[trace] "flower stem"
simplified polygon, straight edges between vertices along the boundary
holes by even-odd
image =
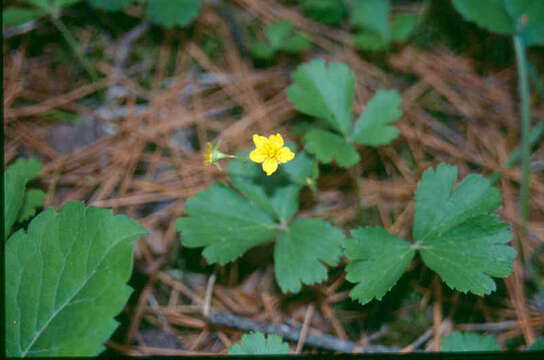
[[[530,117],[529,90],[526,55],[525,50],[525,46],[522,39],[519,35],[514,35],[514,42],[518,72],[519,89],[521,101],[521,124],[522,144],[521,148],[522,170],[522,178],[520,196],[520,214],[523,230],[526,226],[529,215],[529,191],[530,169]]]

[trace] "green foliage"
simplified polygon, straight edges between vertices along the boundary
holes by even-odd
[[[34,189],[29,195],[28,191],[25,195],[25,188],[27,183],[39,175],[41,168],[41,162],[33,158],[28,159],[20,159],[8,167],[4,174],[4,240],[7,239],[11,229],[16,220],[24,221],[35,212],[35,209],[43,204],[43,192]]]
[[[350,167],[357,163],[360,159],[359,155],[353,146],[342,136],[326,130],[318,129],[311,129],[304,137],[306,151],[316,155],[316,158],[323,163],[330,163],[335,158],[338,165],[344,167]]]
[[[132,270],[133,240],[146,232],[137,223],[123,216],[113,216],[112,211],[93,207],[85,209],[82,202],[70,202],[63,206],[58,214],[53,207],[45,210],[32,220],[26,233],[21,229],[7,240],[5,252],[6,272],[6,354],[13,357],[36,356],[95,356],[104,349],[103,343],[110,337],[118,324],[113,318],[122,310],[132,290],[126,285]]]
[[[189,216],[176,219],[177,229],[182,231],[182,242],[185,247],[205,247],[203,254],[210,263],[217,262],[222,265],[235,260],[249,249],[273,237],[276,232],[273,220],[255,205],[249,202],[229,187],[219,183],[214,183],[211,187],[188,200],[185,207],[185,213]]]
[[[310,47],[310,43],[306,35],[302,33],[294,32],[294,27],[289,21],[281,21],[265,27],[265,32],[268,39],[268,44],[257,42],[252,45],[252,54],[255,58],[268,60],[272,58],[276,52],[295,53],[299,53]]]
[[[389,19],[390,5],[389,0],[361,0],[355,2],[354,6],[350,14],[350,20],[353,25],[359,28],[371,31],[379,35],[384,39],[389,39],[390,37]]]
[[[504,244],[513,239],[508,224],[500,222],[497,215],[493,214],[501,204],[501,195],[499,190],[491,185],[489,181],[480,175],[470,174],[452,192],[457,176],[457,169],[453,166],[440,164],[436,170],[428,169],[423,175],[417,188],[413,233],[413,239],[420,248],[420,253],[425,264],[438,273],[448,286],[463,292],[469,291],[481,296],[495,290],[495,284],[491,277],[508,277],[516,253],[514,249]]]
[[[102,9],[106,11],[117,11],[121,10],[125,8],[131,3],[135,0],[88,0],[91,6]]]
[[[400,14],[394,18],[392,23],[391,30],[391,40],[398,43],[407,41],[410,35],[411,35],[417,24],[417,16],[412,15],[408,14]]]
[[[379,90],[369,102],[364,112],[354,124],[352,124],[353,101],[355,78],[347,65],[335,62],[328,65],[321,59],[314,59],[310,63],[299,66],[292,74],[293,83],[287,88],[287,97],[297,110],[304,113],[324,120],[329,129],[312,129],[305,134],[304,139],[305,147],[307,151],[314,154],[322,163],[329,163],[335,158],[339,166],[350,167],[356,164],[360,159],[353,143],[365,145],[376,146],[387,144],[399,135],[397,129],[389,124],[399,119],[402,114],[401,107],[401,98],[395,90]]]
[[[283,342],[281,337],[272,333],[266,338],[261,332],[255,332],[253,333],[243,335],[241,344],[233,344],[228,350],[229,355],[288,355],[290,351],[288,344]]]
[[[410,14],[399,14],[390,22],[390,0],[356,0],[353,5],[353,8],[350,14],[350,21],[358,31],[354,37],[354,44],[359,48],[363,50],[374,51],[382,51],[387,49],[391,43],[396,43],[405,42],[414,30],[417,23],[417,17]]]
[[[319,283],[327,279],[327,268],[323,263],[330,265],[336,265],[341,257],[344,235],[341,230],[320,219],[304,218],[294,220],[286,230],[280,232],[275,246],[274,253],[276,279],[283,292],[297,293],[300,289],[302,283],[307,284]]]
[[[20,3],[28,5],[31,7],[11,7],[2,10],[2,18],[4,25],[13,26],[23,24],[33,20],[35,20],[48,15],[52,15],[63,8],[71,6],[83,0],[56,0],[52,1],[46,0],[21,0]]]
[[[540,351],[544,350],[544,337],[540,337],[542,338],[539,338],[529,346],[527,350],[530,351]]]
[[[42,190],[31,189],[24,193],[23,203],[17,220],[21,222],[29,219],[35,215],[37,208],[43,206],[45,195]]]
[[[379,90],[375,95],[368,103],[363,114],[355,124],[353,136],[358,143],[374,146],[384,145],[390,143],[397,137],[399,133],[396,127],[389,125],[399,119],[402,115],[401,105],[402,99],[396,90]]]
[[[491,277],[507,277],[512,270],[511,266],[516,254],[514,249],[504,244],[512,239],[508,224],[501,223],[494,213],[501,204],[501,196],[499,190],[493,187],[488,180],[479,175],[469,175],[453,190],[457,175],[457,167],[441,164],[435,169],[427,169],[418,184],[413,230],[414,244],[390,234],[383,228],[360,228],[352,232],[352,237],[346,240],[346,254],[352,261],[347,267],[347,280],[357,284],[349,295],[364,304],[375,298],[380,299],[397,281],[408,266],[416,250],[418,250],[425,264],[437,273],[448,286],[463,292],[471,292],[481,296],[495,290],[495,283]]]
[[[524,44],[528,46],[544,44],[544,2],[540,0],[483,0],[476,2],[469,0],[453,0],[453,4],[457,10],[468,20],[490,31],[508,35],[519,35],[523,40]]]
[[[300,168],[295,171],[294,166],[282,168],[272,176],[265,176],[258,164],[236,160],[229,161],[228,176],[231,183],[241,194],[223,184],[217,183],[188,200],[185,208],[186,216],[176,220],[177,229],[181,232],[182,245],[189,247],[204,247],[203,256],[211,263],[225,264],[244,254],[247,250],[264,242],[276,238],[274,253],[276,280],[283,292],[298,292],[303,284],[309,285],[326,280],[327,270],[324,264],[336,265],[340,258],[344,235],[340,230],[319,219],[296,219],[290,222],[298,209],[298,195],[302,185],[316,182],[315,161],[302,152],[294,156]]]
[[[373,298],[380,300],[395,284],[406,270],[415,254],[415,252],[410,243],[389,233],[381,227],[369,227],[352,230],[350,238],[346,239],[345,246],[345,255],[354,261],[346,266],[347,280],[357,284],[350,293],[351,297],[357,299],[363,304],[370,302]]]
[[[312,158],[305,152],[300,152],[294,159],[283,165],[283,169],[289,176],[292,181],[300,185],[307,185],[313,188],[315,187],[315,183],[319,176],[319,172],[318,163],[316,159]]]
[[[302,8],[308,17],[316,21],[329,25],[338,25],[347,13],[347,8],[343,0],[300,0]]]
[[[495,338],[489,335],[480,336],[476,333],[469,333],[471,332],[462,333],[458,331],[455,331],[442,339],[441,348],[442,352],[451,352],[474,351],[500,351],[500,347]]]
[[[20,25],[39,18],[46,14],[40,9],[20,8],[11,7],[3,10],[2,13],[2,21],[5,26],[11,26]]]
[[[184,27],[190,24],[192,20],[197,17],[201,6],[201,0],[147,0],[146,11],[147,15],[152,22],[170,28],[176,26]]]

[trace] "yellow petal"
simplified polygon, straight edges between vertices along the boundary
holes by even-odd
[[[267,154],[263,148],[260,148],[258,147],[249,154],[249,157],[251,161],[258,163],[265,161]]]
[[[262,167],[264,171],[265,171],[267,176],[271,175],[273,173],[277,170],[278,166],[278,162],[276,160],[272,159],[267,159],[267,160],[263,162]]]
[[[295,155],[288,147],[282,147],[279,152],[277,159],[280,163],[285,163],[293,159]]]
[[[256,147],[258,148],[264,146],[268,141],[268,139],[266,137],[255,134],[253,136],[253,140]]]
[[[272,135],[268,137],[269,142],[278,147],[279,148],[281,148],[283,146],[284,142],[282,137],[281,134],[277,133],[279,134]]]

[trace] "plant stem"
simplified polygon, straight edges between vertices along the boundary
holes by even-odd
[[[51,19],[53,23],[61,33],[65,40],[76,55],[79,61],[85,69],[91,78],[93,82],[97,82],[99,79],[97,74],[93,66],[83,54],[81,50],[77,41],[69,30],[63,22],[57,16],[53,15]]]
[[[522,39],[519,35],[514,35],[514,41],[518,72],[519,89],[521,100],[521,105],[522,145],[521,149],[522,169],[522,178],[520,196],[520,215],[522,223],[522,228],[524,229],[528,220],[529,212],[529,191],[530,169],[530,115],[529,90],[526,55],[525,50],[525,46]]]
[[[537,144],[544,133],[544,119],[532,128],[530,135],[530,147],[531,149]],[[503,168],[507,169],[511,167],[516,164],[520,160],[521,146],[518,146],[511,154],[509,158],[505,162],[502,166]],[[495,184],[499,180],[501,176],[500,172],[493,172],[488,178],[491,184]]]

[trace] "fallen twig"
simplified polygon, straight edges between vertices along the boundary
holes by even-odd
[[[266,334],[276,334],[281,336],[285,339],[293,341],[298,341],[301,335],[302,329],[300,328],[295,329],[285,324],[259,323],[247,318],[235,315],[215,312],[211,312],[210,316],[207,320],[209,324],[242,330],[243,331],[259,331]],[[378,345],[374,345],[364,346],[353,342],[349,340],[345,340],[329,335],[316,335],[308,333],[305,340],[305,345],[334,351],[342,353],[390,352],[397,352],[401,349],[397,347],[389,347]]]

